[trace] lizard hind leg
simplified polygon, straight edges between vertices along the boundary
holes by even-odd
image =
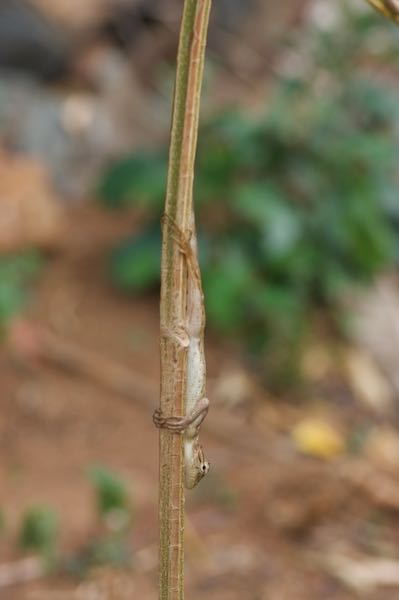
[[[195,433],[198,433],[199,429],[207,414],[209,409],[209,399],[206,397],[201,397],[196,403],[193,409],[186,418],[187,423],[187,427],[192,427],[195,431]]]
[[[156,427],[168,430],[174,433],[182,433],[186,428],[186,417],[165,417],[159,407],[153,412],[153,422]]]
[[[173,238],[177,244],[181,253],[185,256],[188,264],[190,268],[193,268],[193,261],[192,257],[193,251],[191,247],[190,241],[194,232],[190,230],[187,237],[174,220],[166,213],[164,213],[161,219],[162,225],[166,225],[165,224],[171,228],[173,233]]]
[[[205,397],[199,400],[192,411],[186,416],[180,417],[178,416],[164,417],[160,409],[156,409],[153,415],[153,421],[156,427],[165,429],[174,433],[182,433],[190,427],[194,427],[194,431],[198,431],[208,411],[209,405],[209,399]]]
[[[161,218],[161,222],[162,226],[168,225],[172,229],[173,233],[173,237],[180,247],[183,253],[187,253],[189,250],[189,244],[192,234],[191,230],[188,236],[186,236],[175,220],[171,217],[165,212]]]

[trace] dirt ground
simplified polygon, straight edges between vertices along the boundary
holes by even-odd
[[[137,389],[124,396],[90,377],[65,370],[43,360],[32,363],[13,359],[6,348],[2,349],[0,364],[2,391],[0,398],[0,505],[5,514],[7,530],[0,538],[0,562],[14,562],[20,555],[15,549],[15,537],[22,512],[33,503],[52,506],[61,516],[61,552],[72,553],[84,545],[97,527],[92,492],[86,473],[87,467],[98,462],[122,475],[129,483],[135,516],[131,537],[132,567],[126,570],[107,567],[91,571],[83,581],[56,574],[30,583],[0,589],[1,600],[35,600],[148,599],[157,597],[157,468],[158,436],[150,418],[157,401],[158,377],[158,309],[156,297],[130,298],[120,295],[110,286],[105,273],[106,250],[135,226],[134,218],[106,213],[90,205],[69,210],[67,231],[58,251],[51,257],[33,297],[29,315],[61,338],[128,368],[137,380]],[[213,471],[187,498],[187,524],[186,573],[188,598],[215,600],[307,600],[312,599],[351,600],[362,596],[372,600],[399,598],[399,588],[359,583],[345,585],[336,573],[338,557],[351,557],[346,567],[358,558],[396,557],[399,528],[396,488],[374,498],[373,491],[383,485],[368,474],[356,479],[355,459],[343,457],[326,461],[301,455],[295,450],[288,429],[308,408],[281,399],[278,403],[258,387],[251,387],[249,377],[241,396],[253,396],[231,407],[220,401],[204,425],[204,441]],[[231,373],[244,373],[234,349],[214,339],[210,333],[207,346],[211,393],[227,385]],[[344,392],[338,409],[346,411]]]

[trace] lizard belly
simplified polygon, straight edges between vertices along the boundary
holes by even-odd
[[[188,347],[187,364],[186,398],[186,414],[190,413],[194,408],[198,400],[199,400],[205,396],[206,369],[203,345],[203,341],[197,338],[192,338]]]
[[[185,487],[190,490],[193,486],[191,482],[193,470],[194,456],[194,440],[186,437],[184,445],[184,463],[185,467],[184,471],[185,483]]]

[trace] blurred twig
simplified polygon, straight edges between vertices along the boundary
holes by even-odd
[[[351,557],[344,554],[335,552],[323,557],[324,568],[349,588],[355,590],[361,597],[379,587],[395,587],[399,585],[399,561],[385,558],[365,557],[360,559]]]
[[[98,352],[84,347],[80,344],[71,340],[67,340],[52,332],[43,325],[27,320],[16,322],[10,333],[8,343],[9,350],[15,358],[31,364],[35,361],[42,361],[68,372],[87,378],[102,387],[124,398],[132,400],[148,412],[158,392],[158,384],[153,379],[126,366]],[[267,450],[262,440],[253,435],[253,428],[243,422],[242,418],[235,416],[222,408],[212,407],[212,420],[208,419],[204,426],[204,431],[219,442],[230,445],[249,454],[267,455]],[[223,427],[219,426],[223,421]]]
[[[17,359],[21,359],[31,363],[36,360],[41,360],[67,371],[90,379],[105,388],[119,395],[133,399],[147,407],[146,398],[155,398],[157,387],[150,379],[99,353],[83,347],[76,342],[62,338],[44,326],[27,320],[15,322],[10,332],[8,340],[8,346],[12,353]]]
[[[11,563],[7,563],[0,565],[0,587],[7,587],[32,581],[39,579],[45,575],[46,573],[42,560],[36,557],[32,557]]]
[[[368,0],[369,4],[371,5],[383,15],[389,18],[399,24],[399,5],[396,0]]]

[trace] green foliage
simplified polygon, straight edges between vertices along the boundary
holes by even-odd
[[[84,577],[90,569],[106,565],[111,565],[115,567],[127,567],[131,562],[131,549],[127,537],[119,535],[97,537],[89,543],[79,552],[68,558],[64,563],[64,568],[67,573],[79,577]]]
[[[30,251],[18,254],[5,255],[0,257],[0,326],[4,326],[8,321],[24,307],[26,301],[27,285],[39,274],[42,264],[42,260],[37,252],[33,251]]]
[[[399,172],[397,161],[399,146],[399,95],[388,78],[382,79],[363,65],[399,60],[399,33],[371,10],[354,13],[347,4],[338,2],[330,9],[336,11],[335,27],[306,30],[284,50],[288,66],[286,74],[277,78],[265,112],[253,117],[242,111],[227,111],[205,124],[201,130],[195,190],[201,221],[208,224],[206,238],[200,235],[200,247],[206,250],[201,260],[207,306],[208,323],[215,329],[238,336],[257,357],[269,348],[268,364],[274,372],[283,366],[284,378],[296,364],[296,357],[315,311],[328,308],[333,315],[339,314],[341,294],[351,286],[367,283],[379,272],[397,263],[399,256]],[[106,173],[101,189],[108,205],[146,204],[159,220],[164,180],[161,171],[162,156],[158,152],[126,159]],[[159,271],[155,258],[159,250],[159,240],[151,226],[117,250],[113,258],[114,279],[126,287],[139,292],[158,283]]]
[[[33,551],[41,555],[49,567],[54,558],[58,533],[58,521],[56,513],[50,508],[42,506],[36,506],[27,510],[23,517],[19,538],[19,545],[24,549]]]
[[[126,485],[119,476],[107,469],[101,466],[94,466],[89,469],[89,476],[95,490],[97,508],[100,519],[112,530],[124,530],[131,521],[131,510],[128,493]]]
[[[4,512],[1,509],[0,512],[0,535],[3,534],[6,529],[6,520]]]
[[[112,253],[110,259],[110,269],[111,277],[115,284],[121,288],[127,290],[133,290],[137,292],[142,292],[152,288],[158,284],[160,273],[160,268],[159,264],[161,248],[160,231],[159,221],[137,234],[134,238],[126,240],[117,247]]]
[[[89,469],[88,473],[91,482],[94,486],[96,501],[96,506],[101,526],[87,545],[78,552],[64,561],[64,568],[67,572],[76,576],[82,577],[92,568],[109,564],[116,566],[127,566],[131,561],[130,533],[132,521],[132,514],[131,505],[126,485],[115,473],[102,466],[94,466]]]
[[[89,478],[94,487],[97,513],[99,519],[95,533],[89,543],[73,555],[64,557],[60,560],[56,553],[56,548],[59,528],[57,515],[53,509],[45,506],[35,506],[28,509],[23,516],[17,542],[21,548],[39,554],[42,558],[47,569],[59,569],[67,573],[77,576],[84,576],[90,568],[108,564],[116,566],[127,566],[131,560],[130,536],[132,521],[132,510],[131,503],[126,485],[119,476],[102,466],[92,466],[88,472]],[[0,510],[0,534],[5,527],[4,515]]]
[[[98,192],[106,206],[113,208],[117,208],[127,206],[133,202],[145,206],[158,204],[163,200],[166,177],[166,155],[157,153],[138,153],[128,157],[114,165],[112,169],[106,174],[100,184]]]

